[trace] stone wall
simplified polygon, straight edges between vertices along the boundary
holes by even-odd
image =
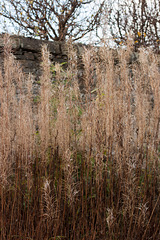
[[[40,75],[40,71],[41,53],[41,49],[43,44],[47,44],[51,56],[51,60],[53,63],[56,62],[62,63],[67,61],[67,49],[66,44],[63,43],[65,42],[58,42],[38,40],[36,39],[13,35],[14,36],[10,36],[12,43],[12,51],[15,57],[15,59],[19,61],[23,68],[24,72],[28,73],[30,72],[34,74],[35,76],[39,76]],[[4,42],[3,38],[4,36],[2,33],[0,36],[0,63],[4,62],[3,61],[3,52]],[[79,53],[83,50],[83,46],[82,44],[78,44],[76,45],[77,53]]]
[[[52,62],[52,63],[59,62],[59,63],[66,62],[68,57],[68,49],[67,45],[63,42],[57,42],[40,40],[28,37],[28,38],[20,36],[15,35],[11,35],[13,36],[10,36],[12,44],[12,53],[14,54],[15,58],[15,59],[19,61],[25,73],[31,73],[36,77],[40,76],[41,70],[40,66],[41,60],[41,53],[42,45],[46,44],[48,45],[48,49],[50,53],[50,58]],[[74,46],[76,50],[78,59],[81,59],[82,53],[83,53],[84,47],[89,48],[89,46],[82,44],[75,44]],[[80,61],[78,65],[78,72],[80,88],[83,89],[83,66]],[[0,34],[0,65],[1,67],[3,62],[4,34]],[[137,54],[133,53],[131,57],[131,63],[137,59]],[[115,49],[115,64],[117,61],[117,52]]]
[[[24,73],[29,74],[27,73],[32,73],[34,77],[33,80],[33,94],[35,95],[39,94],[39,88],[38,79],[41,74],[41,69],[40,65],[42,61],[41,59],[41,55],[42,45],[47,44],[49,52],[50,52],[50,59],[53,64],[56,63],[62,63],[67,62],[68,58],[68,49],[67,45],[63,42],[57,42],[41,40],[35,39],[30,37],[26,37],[14,35],[10,35],[11,42],[12,52],[15,57],[15,60],[19,60],[18,61],[22,67]],[[84,93],[83,74],[83,67],[80,60],[78,67],[78,77],[79,85],[82,94]],[[3,66],[4,38],[4,34],[0,34],[0,66]],[[75,51],[76,49],[77,57],[80,59],[85,46],[87,49],[89,46],[82,44],[79,43],[74,45]]]

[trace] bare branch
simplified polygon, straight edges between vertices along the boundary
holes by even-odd
[[[50,39],[58,41],[65,40],[67,36],[75,40],[80,39],[88,33],[94,30],[100,23],[101,16],[103,11],[104,1],[98,5],[96,4],[94,0],[65,0],[67,1],[59,0],[10,0],[5,0],[0,6],[4,5],[3,6],[0,11],[0,14],[4,17],[9,19],[13,23],[15,23],[31,35],[35,35],[43,39]],[[87,10],[90,9],[90,11]]]

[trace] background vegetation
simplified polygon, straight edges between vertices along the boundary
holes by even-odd
[[[30,36],[34,36],[46,40],[63,41],[68,38],[72,38],[72,40],[77,40],[82,38],[87,34],[96,30],[100,24],[100,22],[104,5],[104,0],[97,1],[93,0],[30,0],[2,0],[2,3],[0,3],[0,14],[11,22],[15,28],[16,26],[22,34],[22,31],[26,33]]]
[[[47,40],[64,41],[70,38],[74,41],[79,40],[84,42],[101,44],[102,40],[109,43],[110,47],[126,46],[127,40],[127,36],[131,34],[134,41],[134,50],[137,51],[141,47],[152,47],[157,52],[159,52],[160,38],[160,0],[82,0],[41,0],[39,1],[35,0],[31,1],[27,0],[2,0],[0,4],[0,19],[1,31],[4,26],[4,31],[8,31],[9,21],[12,26],[12,32],[18,34],[30,36]]]
[[[160,0],[119,0],[112,0],[107,3],[106,8],[106,16],[108,16],[108,23],[112,37],[113,37],[114,41],[117,45],[125,45],[127,38],[128,34],[131,34],[134,40],[134,47],[136,51],[140,47],[153,47],[159,53],[160,35]]]

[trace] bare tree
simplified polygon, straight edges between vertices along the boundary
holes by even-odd
[[[160,0],[119,0],[115,1],[111,0],[108,12],[109,23],[111,34],[114,39],[115,43],[120,44],[120,45],[125,43],[128,34],[132,34],[134,41],[135,45],[135,49],[141,46],[147,47],[148,46],[154,46],[158,50],[160,42]]]
[[[2,3],[0,5],[0,14],[4,17],[10,20],[13,25],[19,26],[21,30],[25,30],[29,36],[37,36],[43,39],[47,40],[49,39],[57,41],[62,41],[69,37],[74,40],[78,40],[84,36],[88,33],[96,29],[100,24],[101,15],[103,10],[104,0],[96,4],[95,0],[2,0]]]

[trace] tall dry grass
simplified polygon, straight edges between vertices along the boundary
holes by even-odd
[[[78,83],[78,61],[73,46],[69,45],[68,67],[65,71],[60,64],[51,67],[46,45],[42,49],[42,75],[40,79],[40,96],[35,106],[31,83],[32,77],[26,77],[11,53],[10,40],[6,35],[5,40],[6,44],[4,48],[4,66],[0,74],[0,239],[5,240],[20,240],[24,239],[37,240],[65,239],[82,240],[107,240],[135,240],[160,239],[160,132],[159,128],[160,120],[160,73],[158,67],[158,57],[151,52],[141,48],[137,61],[131,63],[132,47],[130,42],[126,48],[118,51],[115,63],[115,51],[108,49],[105,45],[97,50],[93,49],[85,50],[82,57],[84,89],[85,93],[82,99]]]

